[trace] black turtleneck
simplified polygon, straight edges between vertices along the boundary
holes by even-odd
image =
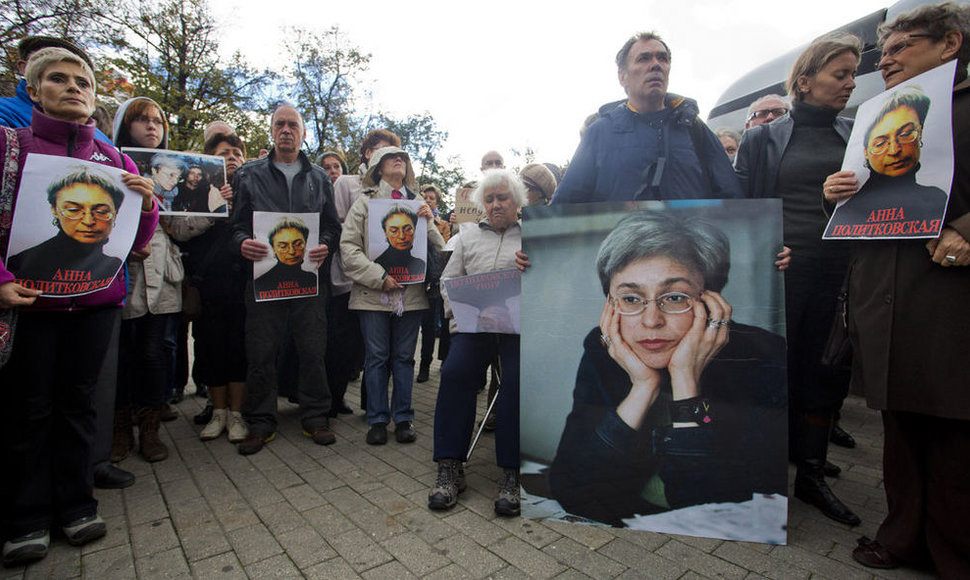
[[[794,250],[821,249],[822,245],[821,237],[827,221],[823,208],[822,184],[827,176],[840,170],[846,146],[845,142],[833,126],[839,110],[813,106],[797,100],[790,111],[794,124],[792,134],[780,164],[777,182],[778,193],[783,200],[784,244]]]

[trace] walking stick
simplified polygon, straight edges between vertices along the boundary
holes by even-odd
[[[489,405],[484,417],[466,455],[465,462],[469,461],[479,439],[484,429],[486,421],[491,414],[497,400],[500,391],[502,387],[502,376],[501,361],[500,357],[497,357],[494,364],[498,381],[495,396]]]

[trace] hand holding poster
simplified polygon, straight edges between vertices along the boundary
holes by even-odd
[[[270,245],[271,254],[253,265],[255,298],[257,302],[314,296],[318,295],[318,265],[309,260],[308,248],[316,246],[319,235],[319,215],[315,213],[286,213],[253,211],[253,237]]]
[[[122,181],[124,170],[68,157],[43,155],[31,153],[27,157],[22,173],[5,265],[16,277],[16,282],[27,288],[42,290],[42,296],[63,297],[83,295],[108,287],[121,267],[133,244],[139,222],[142,197],[125,186]]]
[[[516,269],[508,269],[470,275],[443,281],[459,333],[486,333],[519,334],[520,325],[519,321],[521,286],[521,273]]]
[[[854,172],[861,186],[857,193],[836,206],[822,239],[936,238],[941,232],[954,170],[951,105],[956,59],[897,86],[867,101],[859,107],[841,169]]]
[[[428,219],[418,217],[418,211],[426,203],[416,200],[371,199],[369,203],[368,224],[368,257],[376,263],[382,266],[389,275],[401,285],[424,283],[427,267]]]
[[[141,175],[152,180],[155,185],[155,194],[159,202],[160,215],[183,215],[187,213],[217,217],[228,217],[228,203],[221,197],[220,188],[226,184],[225,160],[221,157],[187,152],[126,147],[121,150],[130,157],[138,167]]]

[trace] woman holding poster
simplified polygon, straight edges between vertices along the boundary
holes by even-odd
[[[881,69],[886,89],[892,89],[918,75],[956,59],[957,63],[952,98],[952,121],[954,178],[940,236],[929,241],[907,239],[858,241],[852,262],[848,296],[849,332],[853,342],[853,386],[863,389],[869,406],[882,411],[884,434],[884,483],[889,511],[874,539],[861,537],[852,557],[863,565],[879,568],[932,564],[943,578],[970,578],[970,537],[966,525],[970,517],[970,488],[965,481],[970,468],[970,378],[965,359],[970,349],[970,204],[970,85],[967,68],[970,57],[970,7],[949,2],[921,7],[880,27]],[[825,182],[825,198],[832,203],[857,193],[857,177],[848,171],[832,174]]]
[[[463,465],[468,450],[475,421],[476,392],[489,365],[499,358],[501,369],[501,381],[496,404],[496,461],[504,473],[494,505],[495,512],[506,517],[520,514],[519,467],[519,335],[493,332],[470,333],[460,332],[453,318],[444,280],[515,267],[515,252],[521,249],[521,223],[518,218],[519,210],[526,200],[526,188],[514,172],[507,169],[489,169],[470,196],[477,206],[485,211],[485,219],[463,230],[442,275],[442,291],[446,315],[451,319],[452,336],[449,353],[442,368],[441,383],[435,408],[434,459],[438,464],[437,480],[429,495],[429,509],[447,510],[456,504],[458,494],[465,489]]]
[[[116,275],[108,287],[86,295],[69,298],[43,298],[13,281],[17,273],[0,264],[0,308],[20,308],[11,357],[0,373],[4,399],[3,414],[4,500],[9,518],[8,539],[2,549],[4,565],[15,565],[46,557],[53,525],[61,528],[70,544],[81,545],[106,535],[106,525],[98,514],[91,473],[91,450],[96,426],[92,394],[109,344],[126,291],[125,277]],[[38,105],[33,111],[31,126],[16,131],[16,144],[7,133],[0,133],[0,150],[8,157],[3,180],[13,186],[2,194],[12,196],[28,153],[73,157],[125,169],[124,185],[142,196],[141,213],[133,248],[145,247],[157,222],[157,206],[153,200],[151,181],[140,177],[133,162],[114,148],[94,138],[95,79],[89,64],[74,54],[61,48],[45,48],[32,55],[26,68],[27,92]],[[8,243],[6,228],[0,228],[0,254],[5,254]],[[46,196],[45,191],[18,191],[16,196]],[[100,212],[100,204],[83,209],[84,214]],[[19,147],[19,155],[13,156],[13,147]],[[16,167],[17,175],[12,175],[11,164]],[[6,214],[0,221],[10,223]]]
[[[413,426],[414,411],[411,404],[414,358],[422,311],[430,308],[424,284],[400,284],[390,271],[368,256],[372,239],[384,237],[384,233],[369,231],[370,200],[415,199],[417,190],[409,157],[401,148],[391,146],[375,150],[363,180],[364,192],[351,206],[343,225],[340,246],[345,275],[354,281],[348,308],[357,310],[365,345],[365,362],[363,384],[366,394],[368,431],[365,442],[374,446],[387,443],[387,425],[393,419],[395,423],[395,438],[400,443],[412,443],[418,436]],[[445,243],[436,228],[428,227],[428,241],[436,248],[441,249]],[[430,223],[433,215],[427,204],[421,203],[416,215]],[[393,390],[390,405],[388,399],[387,386],[389,374],[393,375]],[[408,218],[395,223],[402,228],[415,224]],[[389,237],[406,236],[402,229]]]
[[[790,413],[790,456],[797,467],[794,496],[816,507],[829,518],[850,525],[858,525],[862,520],[835,496],[824,479],[825,471],[837,473],[838,468],[826,461],[829,438],[834,419],[848,391],[848,371],[821,364],[821,356],[836,309],[836,302],[849,260],[849,248],[838,242],[821,240],[828,219],[819,195],[825,176],[840,168],[852,127],[852,120],[839,115],[853,93],[862,44],[854,35],[825,36],[814,41],[797,59],[788,78],[788,91],[793,103],[790,114],[748,130],[743,136],[734,168],[749,197],[780,197],[783,203],[784,246],[791,250],[790,263],[785,271],[785,293]]]
[[[595,264],[605,298],[599,325],[586,336],[573,394],[573,402],[548,476],[551,493],[568,512],[619,527],[625,518],[703,504],[748,501],[756,494],[787,494],[784,442],[785,410],[784,340],[771,332],[732,321],[732,308],[720,293],[728,279],[730,252],[727,235],[703,220],[641,209],[623,218],[601,244]]]

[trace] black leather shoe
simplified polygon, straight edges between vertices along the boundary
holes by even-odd
[[[97,467],[94,472],[94,487],[101,489],[120,489],[128,487],[135,483],[135,475],[129,472],[114,466],[109,463],[105,463]]]
[[[835,425],[831,430],[829,438],[832,443],[841,447],[848,448],[856,448],[856,442],[853,436],[847,432],[838,425]]]
[[[417,437],[417,433],[411,421],[403,421],[395,425],[395,438],[398,443],[411,443],[415,441]]]
[[[342,414],[353,414],[353,410],[351,406],[350,406],[342,399],[336,406],[337,413]]]
[[[386,428],[388,424],[384,423],[376,423],[371,425],[366,437],[366,443],[370,445],[383,445],[387,443],[388,436]]]
[[[429,380],[430,372],[430,364],[424,365],[426,364],[422,363],[419,368],[419,372],[416,378],[416,382],[421,383],[427,382]]]
[[[824,515],[838,522],[851,526],[855,526],[861,524],[861,519],[836,497],[818,470],[818,472],[796,475],[794,490],[795,497],[818,508]]]
[[[842,470],[839,466],[832,463],[828,461],[826,461],[823,467],[823,472],[825,476],[830,477],[838,477]]]
[[[207,425],[211,421],[213,413],[213,407],[210,401],[206,406],[200,413],[194,416],[193,421],[196,425]]]

